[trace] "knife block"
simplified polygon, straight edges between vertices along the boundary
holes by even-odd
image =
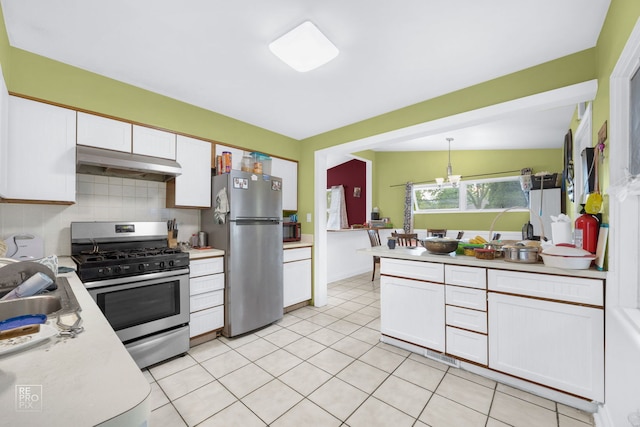
[[[170,248],[174,248],[178,246],[177,237],[178,233],[177,230],[173,230],[168,232],[168,247]]]

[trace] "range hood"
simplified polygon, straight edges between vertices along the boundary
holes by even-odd
[[[116,151],[79,145],[77,146],[76,161],[77,165],[76,172],[85,174],[111,176],[157,181],[164,182],[182,174],[180,164],[173,160],[149,156]]]

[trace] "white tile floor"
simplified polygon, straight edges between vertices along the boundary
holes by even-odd
[[[250,427],[255,426],[358,426],[505,427],[586,427],[594,424],[590,414],[527,393],[379,342],[380,308],[378,279],[372,291],[370,275],[366,274],[330,284],[328,305],[324,307],[304,307],[288,314],[278,323],[251,334],[233,339],[220,338],[192,348],[187,355],[144,370],[152,386],[150,426]]]

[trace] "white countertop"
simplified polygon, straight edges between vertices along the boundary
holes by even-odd
[[[286,251],[286,249],[290,249],[308,247],[312,247],[313,245],[314,244],[310,242],[299,241],[295,242],[285,242],[283,243],[283,247]]]
[[[190,259],[197,259],[213,257],[222,256],[225,254],[224,250],[217,249],[211,248],[213,249],[192,249],[187,251],[189,254]],[[306,247],[312,247],[313,243],[309,242],[300,241],[296,242],[283,242],[283,249],[290,249]]]
[[[412,249],[401,247],[397,247],[392,250],[385,246],[378,246],[378,247],[358,249],[358,253],[364,253],[373,256],[401,259],[423,261],[436,262],[446,264],[450,264],[491,268],[506,270],[551,274],[578,277],[606,279],[606,272],[593,269],[583,270],[574,270],[554,268],[545,266],[542,262],[536,263],[527,263],[507,262],[502,259],[488,260],[482,260],[469,256],[453,254],[438,255],[429,253],[426,249],[420,247]]]
[[[101,424],[105,426],[128,425],[139,426],[149,418],[150,411],[149,398],[151,390],[150,385],[74,272],[60,275],[66,277],[82,309],[81,314],[85,330],[75,338],[61,338],[56,336],[22,351],[0,355],[0,406],[2,410],[0,417],[0,426],[92,426]],[[41,386],[41,411],[25,412],[16,410],[16,387],[22,385]],[[74,267],[73,262],[68,258],[60,258],[60,265]],[[47,324],[56,327],[56,319],[49,318]]]
[[[187,251],[190,259],[196,259],[223,256],[225,252],[223,250],[212,248],[208,249],[191,249]]]

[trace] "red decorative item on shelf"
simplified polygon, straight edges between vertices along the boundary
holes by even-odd
[[[576,219],[575,224],[575,230],[582,233],[582,249],[586,250],[592,253],[596,253],[597,246],[599,227],[599,221],[592,215],[585,213]]]

